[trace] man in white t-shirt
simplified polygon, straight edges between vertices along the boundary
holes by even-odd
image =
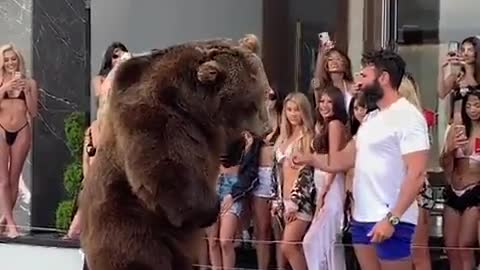
[[[405,99],[400,97],[398,89],[405,71],[405,63],[400,56],[390,51],[380,50],[364,54],[362,60],[363,67],[360,80],[361,90],[368,102],[377,103],[378,109],[369,113],[360,127],[355,138],[342,150],[329,156],[323,155],[294,156],[293,161],[297,164],[309,164],[327,172],[342,172],[354,167],[353,190],[354,205],[351,231],[352,239],[357,257],[363,270],[406,270],[413,269],[411,258],[411,244],[418,216],[416,198],[424,182],[424,174],[428,160],[429,140],[426,120],[418,109]]]

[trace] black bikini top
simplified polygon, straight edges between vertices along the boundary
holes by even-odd
[[[4,97],[2,98],[7,99],[20,99],[25,101],[26,99],[26,97],[24,91],[21,91],[19,95],[15,97],[9,96],[7,92],[4,93]]]

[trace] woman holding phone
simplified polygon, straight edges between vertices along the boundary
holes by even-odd
[[[0,229],[5,229],[5,233],[7,237],[14,238],[19,235],[13,216],[13,209],[16,203],[19,187],[19,178],[23,168],[26,158],[31,146],[32,135],[31,124],[32,119],[37,115],[37,108],[38,92],[36,82],[32,79],[26,77],[25,64],[22,56],[12,43],[0,47],[0,147],[0,211],[3,215],[0,221]]]
[[[320,39],[318,53],[314,76],[312,80],[312,87],[314,92],[315,104],[318,104],[321,91],[325,90],[327,87],[334,86],[341,90],[344,97],[345,104],[345,108],[348,108],[354,92],[354,84],[351,66],[351,61],[347,54],[339,49],[334,47],[334,43],[329,38],[328,33],[325,32],[318,35]]]
[[[446,142],[441,158],[441,164],[448,176],[449,183],[445,191],[444,234],[444,239],[450,264],[450,269],[472,270],[474,266],[474,253],[470,248],[476,245],[477,227],[479,217],[480,195],[480,89],[476,88],[466,92],[462,99],[461,114],[461,123],[455,122],[448,131]]]
[[[468,37],[462,41],[459,48],[456,42],[450,42],[449,47],[449,51],[445,59],[440,67],[438,78],[438,96],[442,99],[452,93],[451,102],[451,110],[450,117],[452,121],[455,111],[454,107],[459,107],[456,102],[461,99],[462,95],[470,89],[476,88],[480,83],[480,40],[476,37]],[[446,75],[445,69],[450,66],[450,74]]]

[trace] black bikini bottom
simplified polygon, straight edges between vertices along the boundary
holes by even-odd
[[[22,127],[17,130],[13,132],[6,130],[0,123],[0,129],[1,127],[4,131],[5,135],[5,139],[7,143],[9,146],[13,145],[17,137],[18,133],[26,127],[28,126],[28,122],[26,122]]]
[[[455,192],[450,185],[445,188],[444,192],[445,200],[445,204],[461,213],[463,213],[467,209],[472,207],[476,207],[480,206],[480,186],[478,183],[476,186],[470,187],[465,188],[462,195],[458,196]]]

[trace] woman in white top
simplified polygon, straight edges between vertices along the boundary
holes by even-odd
[[[345,269],[345,260],[342,247],[336,245],[337,237],[341,234],[341,230],[343,218],[343,208],[345,177],[344,173],[331,174],[315,169],[313,174],[317,195],[316,209],[314,218],[310,227],[303,241],[304,252],[309,270],[341,270]],[[331,151],[338,151],[346,145],[348,137],[346,125],[348,118],[346,111],[343,95],[340,89],[330,86],[325,89],[319,97],[319,102],[317,107],[318,117],[316,128],[317,133],[313,142],[313,150],[318,153],[327,153]]]

